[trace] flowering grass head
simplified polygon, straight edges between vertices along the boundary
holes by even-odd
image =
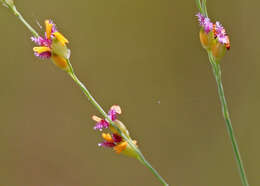
[[[100,118],[94,115],[92,118],[96,123],[94,127],[95,130],[103,131],[105,129],[110,129],[111,133],[102,133],[102,138],[105,140],[97,145],[101,146],[99,147],[104,147],[113,148],[114,151],[118,154],[122,153],[123,154],[137,158],[137,154],[133,148],[131,148],[127,141],[125,141],[115,127],[114,127],[105,119]],[[121,132],[122,133],[136,145],[137,143],[136,141],[131,139],[129,135],[129,133],[126,127],[122,122],[117,119],[118,114],[122,114],[120,106],[116,105],[113,105],[110,109],[108,113],[108,117],[114,122],[116,126]]]
[[[230,49],[230,41],[228,36],[223,26],[217,21],[216,23],[212,23],[208,17],[206,17],[200,13],[196,14],[198,20],[201,27],[200,34],[200,40],[203,47],[207,50],[212,52],[213,56],[217,59],[221,59],[224,55],[226,51]]]
[[[44,37],[41,36],[37,37],[31,37],[32,41],[36,43],[38,46],[33,48],[34,54],[38,57],[42,59],[47,59],[51,58],[54,63],[55,64],[60,68],[64,70],[68,70],[68,64],[67,59],[69,59],[70,55],[70,51],[67,47],[66,45],[69,41],[59,32],[58,31],[55,24],[54,24],[52,20],[45,20],[45,26],[46,28]]]

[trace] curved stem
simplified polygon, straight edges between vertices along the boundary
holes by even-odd
[[[242,160],[239,150],[237,142],[235,136],[234,131],[232,126],[230,117],[228,109],[228,107],[224,93],[223,84],[222,85],[221,74],[221,69],[220,64],[216,61],[214,59],[211,52],[208,52],[209,59],[213,69],[213,73],[217,82],[218,92],[220,99],[222,110],[223,115],[226,125],[227,129],[232,145],[239,171],[242,183],[243,183],[243,186],[249,186],[249,184],[246,175]]]

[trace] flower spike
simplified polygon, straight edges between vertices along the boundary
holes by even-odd
[[[56,26],[53,22],[52,20],[45,20],[45,26],[46,28],[44,37],[38,36],[40,37],[31,37],[31,40],[40,46],[38,46],[33,48],[34,54],[38,57],[42,59],[47,59],[51,58],[55,65],[56,65],[60,68],[66,71],[69,70],[68,62],[67,61],[69,57],[71,51],[67,48],[66,43],[67,45],[68,41],[61,33],[57,31]]]
[[[104,141],[98,144],[98,146],[112,148],[118,154],[122,153],[123,154],[137,158],[138,155],[137,155],[136,151],[129,146],[128,142],[123,139],[123,138],[119,133],[106,119],[102,119],[94,115],[92,118],[95,122],[97,122],[95,126],[94,127],[95,130],[101,130],[109,128],[112,133],[112,135],[108,133],[102,133],[102,137]],[[110,109],[108,113],[108,117],[112,120],[121,132],[126,135],[128,139],[132,140],[133,143],[137,148],[136,141],[131,139],[128,131],[124,124],[121,121],[117,120],[117,114],[121,114],[122,112],[120,106],[116,105],[113,105]]]
[[[219,21],[213,24],[208,17],[203,16],[201,13],[196,14],[198,20],[201,27],[200,36],[200,40],[202,45],[206,50],[211,51],[213,55],[217,60],[221,59],[224,55],[226,51],[230,49],[230,41],[228,36],[224,28],[220,23]]]

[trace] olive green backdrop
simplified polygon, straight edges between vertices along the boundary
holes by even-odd
[[[236,186],[241,185],[239,176],[222,115],[215,84],[206,53],[200,45],[198,35],[199,28],[195,16],[197,12],[195,1],[153,0],[77,0],[73,1],[51,0],[17,1],[16,4],[25,17],[39,32],[43,32],[37,24],[49,18],[53,19],[62,33],[69,39],[72,52],[71,61],[79,77],[88,87],[106,111],[113,104],[120,104],[124,113],[120,118],[128,127],[133,138],[138,140],[139,146],[147,158],[169,183],[174,186]],[[0,94],[0,186],[156,186],[160,184],[150,171],[134,159],[115,154],[109,149],[98,148],[97,143],[101,141],[100,133],[93,130],[94,123],[90,116],[98,113],[68,76],[57,68],[49,61],[38,60],[32,53],[33,44],[30,40],[31,33],[27,29],[9,10],[1,5],[0,10],[1,63],[0,74],[1,89]],[[259,45],[260,38],[259,1],[226,0],[212,1],[208,0],[208,11],[211,18],[222,22],[230,36],[231,49],[222,61],[224,87],[230,109],[231,116],[250,184],[259,185],[260,152],[259,147],[260,66]]]

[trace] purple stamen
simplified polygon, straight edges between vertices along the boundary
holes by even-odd
[[[94,125],[94,130],[98,130],[103,131],[101,130],[105,129],[109,127],[109,123],[105,120],[101,120],[100,122],[96,123],[95,127]]]
[[[217,21],[216,23],[215,34],[218,39],[218,41],[222,44],[227,44],[228,40],[227,39],[226,32],[224,28],[220,23],[220,22]]]
[[[40,53],[35,52],[34,55],[42,59],[47,59],[51,57],[51,52],[46,51],[48,52],[43,52],[39,54]]]
[[[208,17],[203,16],[201,13],[199,13],[195,15],[199,18],[198,19],[200,26],[201,26],[203,27],[205,32],[208,33],[211,31],[212,31],[213,27],[213,24]]]
[[[112,142],[109,142],[105,141],[100,143],[99,142],[98,146],[106,147],[110,147],[110,148],[115,146],[117,145]]]
[[[117,134],[114,133],[113,132],[112,137],[115,143],[118,143],[122,141],[122,137]]]
[[[117,118],[117,114],[115,110],[114,109],[110,109],[108,113],[109,118],[113,121],[115,121]]]

